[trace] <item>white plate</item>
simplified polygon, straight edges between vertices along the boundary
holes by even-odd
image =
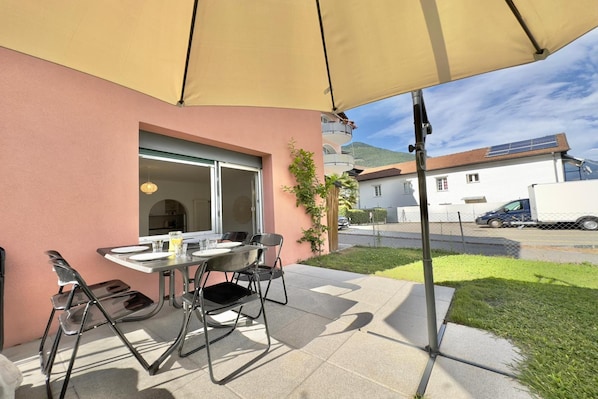
[[[133,255],[129,257],[129,259],[141,261],[153,260],[166,258],[175,254],[172,252],[153,252],[151,253],[146,253]]]
[[[219,243],[215,246],[218,248],[232,248],[243,245],[243,243],[241,242],[221,242],[223,243]]]
[[[231,249],[227,248],[218,248],[214,249],[211,249],[193,252],[192,255],[201,257],[212,256],[226,253],[231,251]]]
[[[149,246],[127,246],[129,247],[124,247],[116,248],[112,249],[111,252],[118,253],[126,253],[141,252],[146,250],[149,249]]]

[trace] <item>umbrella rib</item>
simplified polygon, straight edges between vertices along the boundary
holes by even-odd
[[[316,0],[316,3],[318,12],[318,16],[321,34],[322,43],[324,54],[325,61],[326,65],[327,76],[329,84],[328,91],[329,89],[332,105],[332,110],[336,112],[337,108],[335,104],[333,88],[332,86],[330,70],[328,57],[327,53],[327,49],[323,24],[322,16],[321,11],[320,4],[319,0]]]
[[[189,65],[190,60],[190,56],[192,45],[194,30],[195,23],[198,4],[198,0],[194,0],[194,5],[191,22],[187,51],[185,65],[180,98],[177,104],[180,106],[184,106],[184,98],[186,82]]]
[[[521,14],[513,2],[513,0],[505,0],[510,9],[529,39],[536,50],[536,54],[544,54],[544,49],[541,48],[529,29],[523,18]]]

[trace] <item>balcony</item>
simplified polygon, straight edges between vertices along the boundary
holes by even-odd
[[[345,123],[337,122],[322,122],[322,132],[324,139],[334,144],[341,145],[351,141],[352,135],[353,126],[349,124]]]
[[[353,169],[354,165],[354,159],[352,155],[346,154],[324,154],[324,171],[325,175],[330,175],[335,174],[340,175],[344,172]]]

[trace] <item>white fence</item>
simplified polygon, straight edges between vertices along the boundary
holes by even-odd
[[[460,213],[461,221],[466,222],[474,222],[477,217],[489,211],[497,208],[504,204],[504,202],[497,202],[495,203],[456,204],[431,206],[428,209],[430,222],[454,222],[458,220],[458,216]],[[409,206],[407,207],[400,207],[388,209],[388,213],[387,222],[391,223],[400,222],[420,222],[420,210],[419,206]]]

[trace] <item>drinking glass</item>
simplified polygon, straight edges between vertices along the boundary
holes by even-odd
[[[152,242],[152,248],[153,252],[162,252],[163,248],[163,240],[155,240],[153,241]]]
[[[208,249],[209,239],[205,238],[206,239],[200,239],[199,244],[200,242],[200,250],[203,251],[207,250]]]

